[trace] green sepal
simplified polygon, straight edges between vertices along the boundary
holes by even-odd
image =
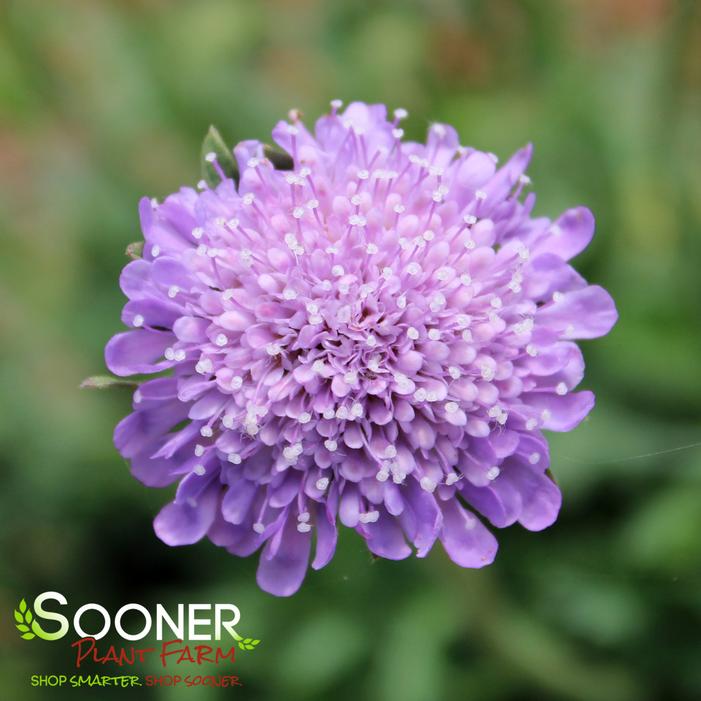
[[[133,260],[141,259],[143,256],[144,241],[138,241],[137,242],[133,242],[128,245],[125,250],[125,254]]]
[[[114,387],[134,387],[138,386],[138,382],[110,376],[106,375],[98,375],[89,377],[82,381],[80,385],[80,389],[97,389],[99,390],[110,389]]]
[[[263,149],[265,157],[270,161],[275,169],[285,171],[294,169],[294,162],[292,156],[280,148],[266,144]]]
[[[232,178],[237,186],[239,179],[239,174],[238,167],[231,150],[226,144],[219,131],[214,126],[210,126],[209,130],[203,140],[201,152],[201,165],[202,177],[210,187],[216,187],[222,179],[211,161],[206,160],[209,154],[215,154],[217,163],[227,178]]]

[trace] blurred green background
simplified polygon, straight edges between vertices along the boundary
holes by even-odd
[[[65,592],[73,606],[95,600],[113,609],[126,602],[235,601],[243,611],[242,632],[264,639],[256,653],[242,653],[235,667],[246,688],[85,692],[92,698],[132,696],[157,699],[363,699],[389,701],[570,699],[576,701],[637,701],[701,699],[701,447],[701,306],[701,30],[699,3],[668,0],[426,0],[413,2],[290,0],[204,0],[196,1],[0,0],[0,515],[0,687],[2,699],[71,698],[78,692],[30,690],[29,674],[71,671],[74,657],[67,643],[19,640],[10,615],[18,599],[49,589]],[[622,319],[609,337],[586,345],[589,385],[599,396],[596,411],[573,435],[553,435],[553,470],[565,494],[561,519],[548,531],[534,535],[515,527],[500,534],[501,554],[487,571],[461,571],[437,547],[427,561],[372,562],[358,536],[346,532],[332,565],[308,577],[299,595],[283,601],[261,593],[254,584],[255,559],[238,560],[207,543],[175,550],[157,541],[150,521],[169,494],[144,488],[132,478],[110,442],[113,425],[129,410],[129,394],[79,391],[80,379],[103,371],[102,346],[118,328],[123,299],[117,285],[125,245],[138,238],[137,201],[142,194],[161,197],[183,184],[197,182],[200,139],[212,122],[231,140],[267,137],[275,121],[297,106],[313,121],[334,97],[384,102],[409,109],[408,136],[421,139],[432,119],[456,124],[464,142],[505,156],[529,140],[536,144],[531,174],[542,214],[555,215],[570,205],[587,204],[598,217],[598,236],[576,264],[590,280],[608,287],[617,302]]]

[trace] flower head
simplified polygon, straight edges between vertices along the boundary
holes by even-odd
[[[499,528],[518,522],[530,530],[544,529],[555,520],[562,497],[548,474],[548,445],[542,430],[569,431],[589,413],[595,399],[590,391],[573,392],[584,374],[582,355],[574,341],[607,334],[617,318],[612,300],[602,288],[588,284],[567,262],[588,245],[595,229],[592,214],[582,207],[569,210],[555,221],[531,217],[534,195],[522,196],[531,147],[524,148],[498,169],[495,156],[460,146],[454,128],[434,123],[424,144],[403,141],[400,110],[388,121],[385,106],[352,103],[341,114],[336,102],[311,133],[295,114],[275,127],[272,137],[292,157],[292,170],[277,170],[258,141],[244,141],[234,149],[241,180],[224,179],[213,188],[183,189],[160,202],[142,200],[140,210],[145,243],[143,257],[125,267],[120,283],[128,299],[122,320],[133,329],[112,338],[106,349],[107,365],[116,375],[171,372],[141,384],[134,394],[134,411],[115,428],[115,443],[139,480],[155,488],[178,482],[176,496],[155,519],[156,534],[169,545],[191,544],[204,537],[241,557],[263,548],[257,578],[262,589],[280,596],[295,593],[305,576],[314,540],[313,569],[322,568],[334,556],[338,522],[359,532],[375,555],[392,559],[426,555],[438,539],[457,565],[479,568],[493,561],[498,543],[482,519]]]

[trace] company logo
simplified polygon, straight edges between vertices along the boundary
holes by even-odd
[[[241,650],[254,650],[262,640],[240,635],[235,628],[241,617],[238,607],[229,603],[207,604],[203,603],[177,604],[174,610],[168,611],[164,605],[157,603],[153,611],[138,603],[128,603],[119,608],[112,616],[106,608],[96,603],[85,603],[76,610],[71,622],[68,617],[53,609],[68,606],[66,596],[58,592],[48,591],[40,594],[35,598],[31,608],[23,597],[14,611],[15,625],[21,637],[26,640],[37,638],[49,641],[59,640],[68,634],[72,628],[77,637],[97,641],[113,631],[123,639],[131,642],[141,640],[155,633],[156,640],[172,639],[198,641],[219,641],[231,637]],[[96,629],[86,630],[85,614],[94,612],[101,620]],[[49,632],[44,627],[48,622]]]

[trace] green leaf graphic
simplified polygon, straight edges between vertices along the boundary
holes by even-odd
[[[241,650],[245,650],[247,651],[255,649],[257,645],[261,642],[260,639],[255,639],[248,637],[247,638],[239,639],[238,645]]]
[[[30,625],[34,618],[32,611],[28,607],[24,598],[20,602],[18,608],[14,610],[14,617],[16,621],[15,626],[21,634],[21,638],[29,640],[35,638],[36,634],[31,630]]]

